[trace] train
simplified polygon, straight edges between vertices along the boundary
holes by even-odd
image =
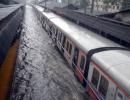
[[[1,67],[3,63],[7,54],[8,50],[12,43],[15,38],[17,37],[18,33],[21,33],[19,32],[21,29],[21,25],[22,27],[21,23],[23,18],[24,11],[23,13],[24,5],[20,4],[15,4],[17,5],[12,5],[1,8],[0,9],[0,65]]]
[[[97,34],[68,20],[50,11],[46,11],[45,8],[41,7],[37,5],[33,5],[35,12],[43,27],[46,31],[49,36],[55,44],[61,53],[65,58],[71,67],[74,71],[74,74],[85,89],[86,94],[88,98],[88,100],[130,100],[130,71],[130,50],[116,43]]]

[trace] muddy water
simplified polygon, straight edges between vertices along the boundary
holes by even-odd
[[[17,60],[14,78],[13,82],[12,91],[10,98],[10,100],[87,100],[86,97],[86,93],[85,95],[84,90],[82,87],[77,81],[73,74],[73,71],[71,70],[66,62],[55,48],[55,47],[51,40],[48,36],[46,32],[42,29],[41,25],[37,18],[33,9],[31,6],[26,6],[25,14],[24,18],[23,27],[21,35],[21,39],[18,57]]]

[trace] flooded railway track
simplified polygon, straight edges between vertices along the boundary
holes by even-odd
[[[31,6],[26,6],[24,18],[23,27],[21,35],[19,51],[16,64],[15,73],[12,88],[12,92],[9,99],[12,100],[62,100],[86,100],[86,95],[83,88],[82,87],[77,81],[72,70],[66,66],[68,66],[68,65],[64,60],[59,53],[55,48],[52,41],[43,29],[40,23],[37,18],[33,9]]]

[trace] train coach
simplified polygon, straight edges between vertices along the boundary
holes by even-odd
[[[39,6],[34,6],[35,11],[42,25],[52,39],[66,59],[70,65],[74,70],[74,72],[78,79],[82,84],[85,87],[89,100],[130,100],[130,71],[130,54],[129,50],[111,41],[92,32],[73,23],[51,12],[44,12],[44,8],[43,8]]]

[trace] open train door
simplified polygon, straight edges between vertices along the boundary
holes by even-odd
[[[77,66],[78,60],[79,51],[77,47],[75,47],[74,52],[73,58],[72,61],[72,66],[74,70],[75,70]]]

